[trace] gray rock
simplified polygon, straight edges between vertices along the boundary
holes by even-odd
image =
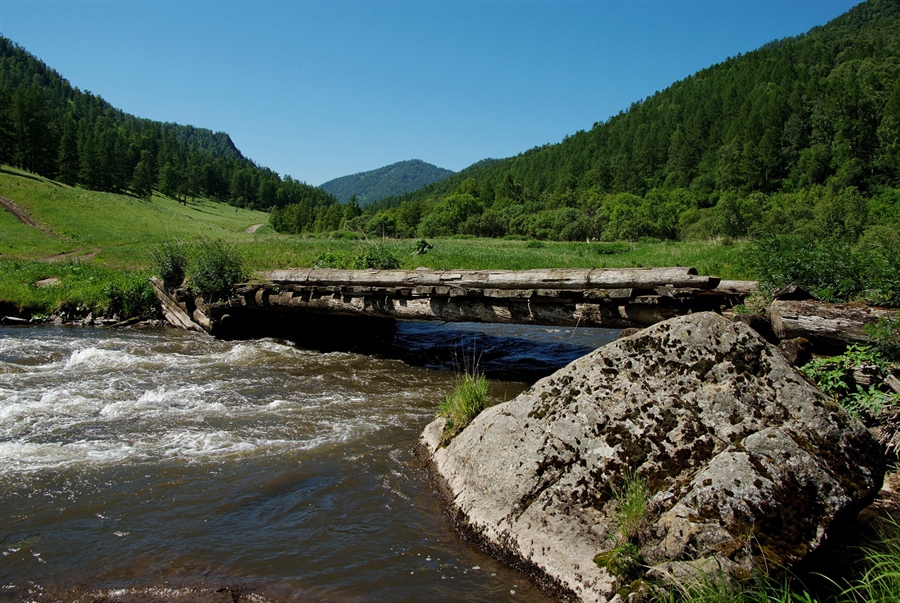
[[[798,373],[777,349],[744,324],[731,322],[711,312],[672,319],[607,345],[542,380],[513,400],[487,409],[445,448],[440,447],[443,419],[431,423],[419,441],[458,527],[484,548],[528,572],[550,590],[585,601],[618,601],[627,595],[630,577],[618,575],[593,559],[621,544],[615,490],[628,470],[647,480],[650,489],[649,516],[644,528],[629,540],[638,547],[642,564],[656,577],[681,577],[696,571],[722,570],[738,575],[757,570],[773,574],[790,567],[822,544],[832,527],[868,504],[880,488],[884,472],[882,451],[867,430]]]

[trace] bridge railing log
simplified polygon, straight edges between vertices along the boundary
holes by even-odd
[[[544,269],[517,271],[497,270],[362,270],[306,269],[279,270],[261,273],[261,278],[271,282],[288,285],[323,286],[331,285],[377,287],[392,287],[445,286],[470,289],[601,289],[673,287],[678,288],[715,289],[721,280],[716,277],[698,275],[696,269],[688,267],[667,268],[575,269]]]

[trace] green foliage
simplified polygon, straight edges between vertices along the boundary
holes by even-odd
[[[640,550],[637,544],[649,521],[649,505],[650,491],[646,480],[627,468],[623,473],[621,485],[611,485],[612,493],[617,505],[616,518],[618,533],[615,546],[610,550],[594,556],[594,562],[598,567],[605,568],[618,579],[619,584],[627,584],[642,577],[646,569],[640,555]]]
[[[627,243],[623,242],[598,242],[590,244],[590,250],[597,255],[613,255],[625,253],[631,250],[631,246]]]
[[[818,599],[812,595],[800,584],[794,584],[791,580],[773,581],[760,576],[744,581],[738,581],[726,576],[722,570],[710,576],[699,576],[694,579],[684,581],[667,590],[657,589],[650,599],[653,603],[819,603]],[[850,601],[842,602],[835,601],[834,603],[850,603]]]
[[[880,225],[900,231],[897,190],[900,185],[900,39],[900,9],[893,0],[868,0],[827,25],[707,68],[634,105],[613,118],[567,137],[561,143],[535,148],[508,159],[481,162],[420,191],[378,202],[370,210],[394,214],[399,236],[444,236],[470,234],[482,237],[524,236],[540,240],[579,241],[590,239],[639,241],[642,237],[683,240],[782,234],[804,231],[811,225],[834,236],[856,240],[865,228]]]
[[[446,444],[461,431],[487,406],[488,388],[488,382],[485,376],[475,370],[471,372],[466,372],[460,376],[454,389],[439,406],[436,415],[447,419],[441,444]]]
[[[649,502],[650,492],[646,479],[638,476],[633,470],[626,469],[623,474],[621,486],[612,486],[613,495],[617,501],[618,505],[616,520],[622,541],[629,541],[638,537],[646,526],[649,518]]]
[[[833,397],[847,409],[852,415],[862,419],[870,419],[878,416],[885,407],[900,400],[896,394],[880,390],[876,384],[866,389],[854,383],[853,376],[854,370],[863,367],[872,367],[882,375],[887,375],[890,367],[875,347],[851,344],[844,354],[831,357],[816,357],[800,369],[814,381],[823,392]]]
[[[243,258],[234,246],[224,241],[216,239],[202,239],[192,246],[189,251],[185,283],[188,288],[209,302],[227,299],[231,292],[233,285],[247,278],[247,273],[243,265]]]
[[[882,357],[886,360],[895,362],[900,361],[900,319],[883,318],[878,321],[865,327],[865,332],[870,338],[870,344],[878,355]]]
[[[610,574],[618,579],[620,583],[626,584],[641,577],[645,571],[640,557],[640,549],[632,543],[626,541],[607,551],[596,555],[593,560],[598,567],[607,569]]]
[[[650,600],[654,603],[817,603],[821,600],[809,592],[798,581],[787,579],[779,581],[769,580],[759,576],[747,581],[737,581],[729,578],[720,571],[710,576],[703,576],[677,584],[674,588],[654,590]],[[862,568],[861,573],[843,592],[823,601],[834,603],[893,603],[900,600],[900,518],[888,515],[879,521],[877,541],[863,549]]]
[[[183,284],[188,264],[187,245],[181,241],[164,241],[153,250],[151,254],[158,275],[168,290],[175,290]]]
[[[68,309],[73,309],[82,314],[92,312],[96,314],[119,311],[115,306],[134,308],[137,315],[153,315],[153,311],[141,312],[137,310],[145,294],[141,291],[142,283],[148,283],[148,276],[142,272],[118,271],[95,265],[89,262],[63,262],[51,263],[8,260],[0,260],[0,300],[10,302],[24,315],[50,315]]]
[[[369,269],[388,270],[400,268],[400,262],[391,250],[388,244],[384,243],[371,243],[364,246],[362,250],[351,260],[350,267],[353,269]]]
[[[847,601],[865,601],[869,603],[888,603],[900,601],[900,518],[889,516],[881,520],[879,527],[879,539],[877,543],[865,549],[865,560],[867,567],[862,576],[844,595]]]
[[[412,254],[415,255],[423,255],[434,248],[434,245],[430,243],[424,239],[420,239],[414,243]]]
[[[0,161],[72,185],[81,185],[91,190],[121,193],[130,190],[139,198],[149,199],[154,189],[182,202],[204,196],[242,207],[281,207],[291,204],[337,205],[337,201],[324,191],[260,167],[241,155],[227,134],[194,127],[141,119],[115,109],[100,97],[72,86],[61,75],[8,39],[0,36]],[[337,207],[338,224],[344,209]]]
[[[320,252],[316,257],[314,261],[314,268],[329,269],[347,269],[351,263],[352,259],[344,254],[328,252]]]
[[[876,302],[885,305],[900,306],[900,263],[896,260],[894,251],[877,239],[863,239],[859,245],[835,236],[809,234],[805,235],[786,235],[762,239],[751,248],[748,259],[759,278],[761,286],[769,291],[791,284],[795,284],[808,291],[817,299],[830,302],[857,300]]]
[[[124,275],[107,284],[103,288],[103,293],[108,299],[106,314],[115,315],[122,319],[145,317],[157,317],[159,313],[159,303],[154,292],[147,275],[143,273],[135,273]]]

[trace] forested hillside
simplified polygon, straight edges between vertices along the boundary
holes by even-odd
[[[480,236],[520,236],[565,240],[606,239],[736,237],[759,233],[795,232],[817,219],[820,226],[836,222],[858,235],[870,225],[900,225],[898,194],[900,183],[900,1],[869,0],[826,25],[710,67],[630,107],[613,118],[576,133],[557,144],[535,148],[509,159],[481,162],[421,191],[377,202],[355,223],[370,231],[409,236],[475,235]]]
[[[16,166],[65,183],[99,191],[128,192],[145,198],[153,189],[179,199],[202,196],[243,207],[259,209],[289,205],[303,207],[311,220],[309,227],[332,229],[339,227],[343,210],[332,196],[317,188],[258,166],[241,154],[226,133],[138,118],[115,108],[98,96],[74,87],[58,73],[10,40],[0,36],[0,163]]]
[[[320,185],[320,188],[333,195],[343,204],[349,201],[354,196],[359,205],[363,207],[375,201],[388,197],[396,196],[415,191],[453,175],[453,171],[438,167],[420,160],[409,160],[395,163],[378,169],[337,178]]]

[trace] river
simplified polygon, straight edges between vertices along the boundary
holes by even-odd
[[[492,377],[492,402],[513,398],[532,380],[615,338],[616,331],[487,325],[403,323],[382,353],[318,352],[276,339],[222,341],[200,334],[164,329],[112,330],[58,327],[0,328],[0,601],[517,601],[540,602],[548,599],[522,576],[469,545],[455,533],[412,450],[420,431],[434,416],[436,404],[452,389],[458,369],[475,364]]]

